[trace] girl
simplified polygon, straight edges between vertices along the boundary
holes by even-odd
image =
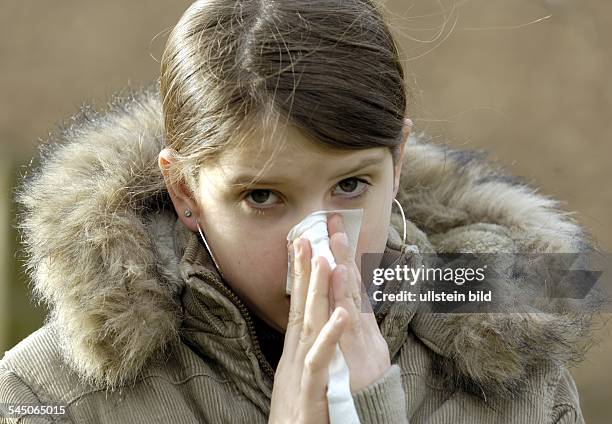
[[[119,97],[105,113],[84,109],[74,123],[44,148],[40,167],[25,178],[16,196],[23,207],[19,223],[28,250],[28,267],[38,296],[52,307],[46,324],[6,354],[0,364],[0,403],[11,407],[2,422],[173,423],[327,423],[327,370],[337,342],[349,367],[352,398],[361,423],[452,422],[577,423],[583,421],[574,383],[566,368],[584,327],[583,317],[500,314],[427,314],[404,302],[383,301],[362,312],[361,254],[381,252],[380,267],[419,266],[423,252],[575,252],[587,246],[581,229],[557,208],[557,202],[539,195],[473,153],[436,146],[410,134],[403,69],[395,43],[376,4],[369,0],[300,0],[288,2],[210,0],[193,2],[170,34],[163,57],[159,84]],[[356,256],[350,257],[341,216],[331,216],[327,225],[337,266],[332,272],[326,259],[313,256],[307,240],[297,240],[287,251],[286,236],[291,227],[315,210],[364,209]],[[285,295],[288,257],[294,258],[293,293]]]

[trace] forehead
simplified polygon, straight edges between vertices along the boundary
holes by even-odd
[[[274,157],[275,161],[282,161],[296,156],[309,157],[333,156],[341,157],[346,150],[333,149],[309,137],[298,128],[292,125],[280,125],[273,130],[256,127],[248,133],[238,137],[239,141],[231,148],[225,151],[221,157],[221,163],[242,162],[246,163],[268,159]]]
[[[285,170],[290,171],[292,166],[316,168],[326,168],[333,167],[341,162],[349,162],[367,157],[378,156],[382,160],[388,149],[384,147],[377,147],[365,149],[353,150],[328,146],[308,136],[298,128],[292,125],[281,126],[273,131],[264,131],[258,128],[240,137],[240,142],[236,143],[236,147],[230,148],[223,152],[219,157],[218,164],[226,170],[242,170],[246,168],[262,172]]]

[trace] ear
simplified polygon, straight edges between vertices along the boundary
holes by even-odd
[[[402,166],[404,157],[405,147],[408,141],[408,138],[413,125],[412,121],[406,117],[404,120],[404,125],[402,129],[402,143],[401,143],[399,156],[394,169],[394,182],[393,197],[394,199],[397,195],[399,188],[401,173]]]
[[[165,147],[159,154],[158,159],[158,165],[161,171],[165,181],[167,190],[170,196],[177,214],[181,222],[193,232],[197,232],[198,207],[193,195],[184,180],[177,184],[171,184],[169,177],[171,168],[175,162],[174,150]],[[192,214],[189,218],[184,215],[185,210],[190,210]]]

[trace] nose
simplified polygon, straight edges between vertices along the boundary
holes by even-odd
[[[299,210],[298,214],[296,216],[296,223],[298,222],[307,216],[315,212],[320,211],[334,210],[337,209],[337,205],[334,205],[330,202],[323,199],[314,199],[311,201],[306,201],[303,206]]]
[[[295,212],[288,221],[287,224],[286,234],[289,235],[290,230],[296,226],[301,222],[308,216],[316,212],[322,211],[333,210],[334,209],[332,205],[327,204],[323,201],[312,201],[308,202],[304,202],[302,207],[296,209]]]

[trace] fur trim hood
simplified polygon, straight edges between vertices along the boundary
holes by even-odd
[[[153,354],[178,337],[181,323],[179,295],[183,285],[178,267],[179,253],[168,248],[176,217],[156,162],[158,153],[164,147],[162,110],[158,92],[155,86],[118,95],[103,112],[86,105],[71,121],[40,147],[40,163],[26,173],[15,195],[21,207],[18,218],[27,256],[26,268],[34,284],[34,294],[52,307],[48,320],[57,325],[64,356],[76,371],[90,381],[113,387],[138,373]],[[557,201],[541,195],[517,178],[511,177],[484,159],[484,153],[456,150],[427,142],[422,134],[409,138],[398,199],[406,212],[410,244],[416,244],[421,251],[478,250],[482,237],[497,237],[522,252],[578,252],[588,248],[584,231],[566,214],[559,210]],[[549,315],[546,320],[527,316],[481,314],[432,316],[417,313],[404,321],[403,332],[411,330],[439,356],[438,375],[475,393],[512,393],[532,368],[542,362],[565,363],[579,353],[577,342],[587,326],[585,316]],[[393,215],[392,224],[401,229],[400,216]],[[392,358],[399,348],[399,342],[390,347]]]

